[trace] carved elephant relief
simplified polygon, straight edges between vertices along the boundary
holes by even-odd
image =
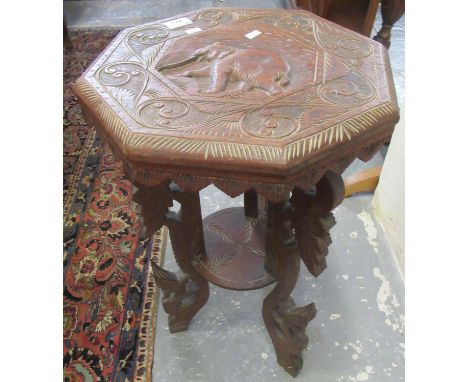
[[[230,82],[239,82],[236,91],[242,92],[261,89],[270,95],[274,95],[284,91],[289,82],[290,74],[290,68],[283,58],[278,54],[270,50],[251,48],[235,48],[224,44],[219,41],[194,51],[191,57],[181,62],[166,65],[158,69],[160,72],[164,70],[183,67],[197,63],[203,63],[194,68],[173,75],[180,77],[189,77],[194,78],[209,77],[209,85],[204,94],[217,94],[226,90]]]

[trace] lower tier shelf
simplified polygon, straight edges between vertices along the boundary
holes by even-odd
[[[245,218],[243,207],[225,209],[211,214],[203,220],[203,226],[206,254],[206,258],[195,264],[197,271],[205,278],[212,283],[223,288],[237,290],[249,290],[261,288],[276,281],[265,269],[265,258],[266,214],[259,214],[259,218]]]

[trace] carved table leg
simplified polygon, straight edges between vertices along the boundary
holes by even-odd
[[[299,248],[301,257],[311,274],[318,277],[326,267],[326,256],[328,253],[328,247],[331,243],[331,238],[328,232],[335,223],[335,220],[331,212],[335,207],[341,203],[344,197],[344,184],[341,176],[328,171],[317,184],[314,190],[310,190],[305,192],[298,188],[294,188],[291,199],[291,203],[294,207],[295,211],[292,222]]]
[[[271,293],[264,300],[262,313],[265,324],[275,349],[278,363],[292,376],[296,376],[302,367],[302,351],[306,348],[308,341],[305,331],[306,326],[316,316],[316,309],[313,303],[303,307],[297,307],[290,296],[295,286],[299,274],[300,262],[297,243],[294,237],[291,223],[292,213],[292,208],[291,204],[275,203],[269,203],[268,212],[269,229],[272,229],[271,242],[270,248],[273,253],[276,264],[274,273],[277,280],[277,284]]]
[[[258,202],[257,193],[254,189],[250,189],[244,193],[244,207],[245,215],[246,217],[257,218],[258,216]]]
[[[158,188],[148,189],[140,189],[133,199],[142,206],[142,213],[147,230],[146,234],[148,238],[164,224],[169,228],[170,236],[175,259],[181,271],[177,274],[167,271],[154,262],[152,264],[155,281],[164,293],[162,303],[165,310],[169,315],[169,328],[172,333],[187,330],[192,319],[208,300],[209,292],[208,282],[194,270],[193,262],[205,255],[202,221],[199,197],[198,193],[183,191],[173,184],[165,184]],[[179,212],[167,212],[174,198],[182,205]],[[161,212],[165,213],[161,219]]]
[[[270,243],[268,250],[270,258],[267,268],[277,278],[277,283],[273,291],[265,298],[263,306],[263,317],[268,331],[276,351],[278,363],[292,376],[297,376],[302,366],[302,352],[309,342],[304,330],[316,314],[315,304],[312,303],[303,307],[297,307],[290,296],[295,286],[298,277],[301,257],[312,275],[318,276],[326,267],[325,257],[331,240],[329,230],[335,223],[333,216],[330,211],[342,201],[344,194],[344,186],[341,176],[328,172],[313,189],[305,192],[297,188],[293,190],[290,203],[268,203],[268,239]]]

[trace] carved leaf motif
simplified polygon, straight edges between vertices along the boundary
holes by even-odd
[[[249,242],[252,238],[255,230],[255,228],[258,222],[258,220],[257,218],[253,218],[249,217],[251,218],[247,218],[245,228],[245,236],[244,243],[245,243]]]
[[[150,88],[145,91],[145,95],[149,96],[151,98],[156,99],[160,97],[161,96],[160,92],[159,92],[153,88]]]
[[[108,90],[111,95],[123,106],[125,110],[130,112],[134,111],[135,94],[129,90],[125,88],[113,87],[109,87]]]
[[[331,238],[329,234],[329,229],[336,223],[333,216],[330,212],[325,219],[309,217],[302,230],[298,230],[301,257],[309,272],[316,277],[326,268],[326,256],[328,253],[328,247],[331,243]]]
[[[318,107],[306,112],[303,117],[303,123],[305,127],[313,127],[318,126],[334,118],[339,117],[342,113],[347,111],[345,108],[339,109],[335,107],[318,106]]]
[[[153,64],[159,53],[161,48],[161,45],[157,45],[151,46],[145,49],[141,52],[142,59],[145,64],[146,68],[150,67]]]
[[[253,247],[247,244],[244,244],[243,246],[249,253],[253,255],[262,257],[266,257],[266,254],[262,251],[259,249]]]
[[[205,228],[209,231],[221,237],[223,241],[225,241],[227,243],[234,243],[235,240],[233,238],[230,234],[221,227],[215,224],[210,224]]]
[[[223,253],[223,255],[210,261],[207,266],[210,271],[214,273],[220,267],[226,264],[227,263],[234,257],[237,250],[237,245],[233,244]]]
[[[195,101],[191,101],[192,106],[197,109],[203,112],[216,115],[228,114],[233,112],[244,111],[250,107],[245,105],[240,104],[223,102],[211,101],[213,100],[207,101],[197,100]]]

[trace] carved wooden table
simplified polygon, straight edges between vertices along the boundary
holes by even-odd
[[[306,325],[317,315],[314,303],[298,308],[290,296],[297,280],[301,258],[315,277],[326,268],[327,248],[331,242],[329,230],[335,223],[331,211],[342,201],[344,189],[340,174],[356,158],[369,160],[392,132],[399,116],[387,51],[381,44],[304,11],[215,8],[198,11],[123,30],[76,83],[74,90],[89,124],[93,125],[123,163],[128,176],[139,189],[133,199],[141,205],[147,238],[164,225],[169,228],[174,255],[181,272],[176,275],[153,263],[154,278],[164,293],[163,305],[168,314],[171,333],[186,330],[191,320],[207,301],[209,293],[208,281],[225,288],[240,290],[261,288],[275,281],[276,285],[263,302],[263,318],[277,354],[278,362],[294,377],[302,367],[301,353],[307,346]],[[198,191],[211,183],[232,197],[244,193],[245,208],[223,209],[202,220]],[[181,204],[179,213],[168,212],[175,199]]]

